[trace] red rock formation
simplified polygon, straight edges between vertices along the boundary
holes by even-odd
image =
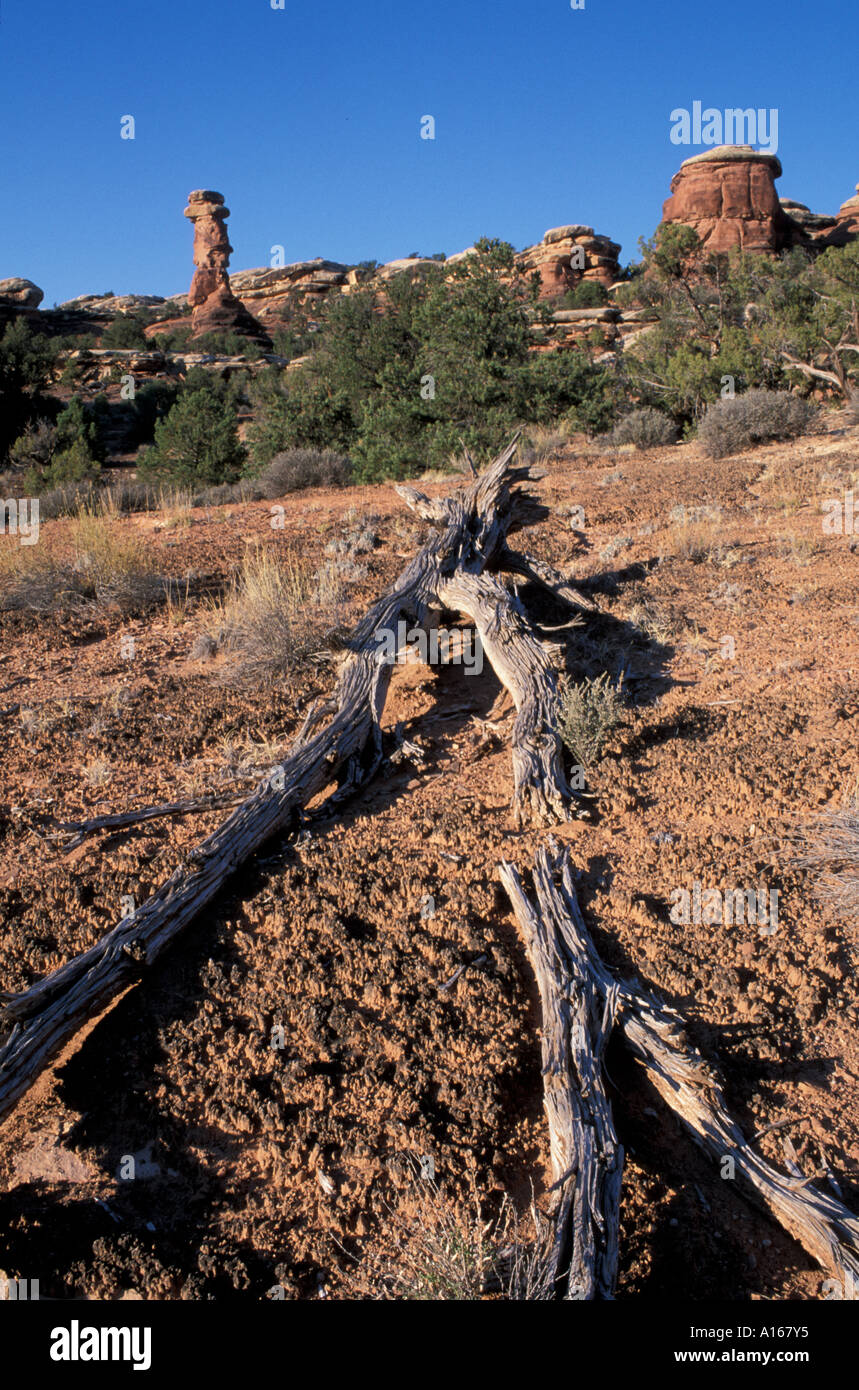
[[[835,216],[811,213],[806,206],[791,200],[781,199],[781,208],[801,227],[806,239],[801,243],[818,252],[831,247],[842,247],[859,237],[859,196],[854,196],[844,202]]]
[[[843,244],[859,236],[859,184],[856,184],[856,194],[844,202],[836,215],[836,220],[838,232],[838,239],[836,244]]]
[[[193,338],[212,332],[232,332],[263,341],[269,341],[261,326],[244,307],[231,291],[228,269],[231,250],[225,223],[229,213],[221,194],[210,190],[197,190],[189,193],[189,204],[183,213],[194,223],[194,263],[196,267],[188,297],[192,310]]]
[[[249,311],[266,327],[280,326],[300,306],[310,306],[321,301],[330,293],[339,293],[347,288],[351,271],[349,266],[319,258],[311,261],[295,263],[276,268],[261,267],[238,272],[230,276],[231,289]]]
[[[583,279],[596,281],[607,288],[617,280],[619,274],[618,257],[620,246],[604,236],[595,235],[592,227],[581,225],[570,225],[548,230],[540,242],[519,254],[518,261],[523,272],[540,274],[540,299],[555,299],[574,288]]]
[[[720,146],[686,160],[672,180],[670,197],[663,206],[663,222],[688,224],[695,230],[707,251],[724,252],[738,247],[751,252],[776,252],[802,238],[802,231],[781,207],[774,183],[783,171],[776,156],[758,151],[749,146]]]

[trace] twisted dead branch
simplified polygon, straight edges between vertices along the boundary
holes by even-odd
[[[659,1094],[707,1156],[718,1162],[720,1173],[735,1175],[751,1198],[773,1217],[823,1268],[835,1274],[844,1287],[852,1287],[859,1276],[859,1221],[842,1202],[815,1187],[806,1177],[785,1176],[755,1151],[728,1111],[719,1079],[687,1037],[682,1017],[635,982],[617,982],[598,955],[579,908],[568,850],[563,850],[553,861],[547,848],[538,852],[532,877],[545,932],[565,944],[564,966],[573,963],[584,987],[594,990],[606,1010],[617,1011],[617,1027]],[[521,891],[511,893],[514,910],[527,938],[533,933],[533,911]],[[562,1141],[574,1149],[582,1141],[571,1136]]]
[[[475,581],[486,570],[516,556],[505,546],[508,532],[529,517],[536,500],[517,485],[533,479],[528,467],[514,465],[518,433],[487,469],[456,496],[432,501],[405,485],[398,489],[411,508],[440,527],[391,587],[371,608],[347,643],[340,676],[331,699],[310,710],[289,753],[219,828],[186,855],[185,861],[154,894],[89,949],[19,995],[4,995],[0,1027],[10,1030],[0,1050],[0,1117],[8,1111],[84,1022],[93,1017],[154,962],[184,928],[212,901],[230,876],[274,836],[296,829],[309,800],[335,783],[337,787],[325,804],[328,811],[374,775],[382,760],[381,718],[396,652],[381,657],[380,634],[398,635],[400,620],[423,627],[441,605],[472,605],[502,679],[513,692],[519,712],[514,733],[515,805],[519,816],[526,804],[536,817],[563,817],[567,790],[559,755],[554,679],[540,646],[528,632],[523,615],[497,579],[480,588]],[[331,722],[314,733],[325,717]]]

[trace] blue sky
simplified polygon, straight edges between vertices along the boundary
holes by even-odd
[[[859,173],[855,109],[855,66],[859,25],[857,0],[833,0],[815,7],[772,0],[727,0],[703,7],[677,0],[586,0],[582,11],[565,0],[437,0],[430,4],[288,0],[276,11],[269,0],[112,0],[1,0],[0,34],[0,276],[25,275],[45,289],[45,307],[84,292],[164,293],[187,290],[191,274],[192,226],[181,216],[188,190],[212,186],[227,197],[233,271],[268,263],[272,245],[283,244],[287,261],[320,255],[347,262],[462,249],[480,235],[497,235],[520,247],[532,243],[550,226],[582,221],[622,243],[622,262],[637,257],[637,237],[652,234],[679,162],[704,147],[681,149],[669,141],[671,110],[690,106],[779,108],[780,194],[829,213],[854,192]],[[436,139],[420,139],[421,116],[435,117]],[[124,115],[135,116],[135,140],[119,138]]]

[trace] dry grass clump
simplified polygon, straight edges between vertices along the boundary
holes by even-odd
[[[698,440],[708,458],[720,459],[769,441],[791,439],[807,432],[818,413],[818,408],[811,402],[788,392],[778,392],[756,388],[738,396],[722,399],[710,405],[698,427]]]
[[[677,506],[671,509],[669,520],[671,524],[670,543],[665,550],[675,557],[696,563],[717,555],[724,532],[724,523],[720,506],[704,504],[696,507]]]
[[[577,765],[587,768],[592,767],[600,759],[613,732],[625,721],[625,708],[621,684],[613,685],[607,672],[603,672],[600,676],[577,683],[566,683],[562,693],[559,718],[559,730],[563,743],[572,755]]]
[[[796,838],[803,847],[794,859],[799,866],[822,870],[817,887],[818,896],[831,904],[839,915],[855,927],[859,924],[859,791],[855,791],[842,809],[818,815]]]
[[[665,607],[661,603],[645,600],[633,604],[626,615],[626,621],[635,628],[650,642],[662,645],[668,645],[676,638],[678,631],[677,626]]]
[[[527,1217],[520,1216],[505,1195],[497,1216],[487,1220],[475,1189],[465,1203],[456,1203],[444,1194],[434,1179],[420,1175],[414,1164],[409,1185],[395,1210],[390,1210],[392,1253],[372,1262],[358,1274],[365,1297],[402,1301],[545,1301],[554,1298],[554,1288],[548,1271],[549,1224],[532,1201]]]
[[[541,426],[536,425],[529,428],[524,438],[522,447],[523,461],[536,466],[547,463],[553,459],[569,445],[569,438],[562,425]]]
[[[98,756],[87,764],[83,769],[83,774],[88,785],[94,788],[106,786],[112,778],[112,768],[110,762],[106,758]]]
[[[787,532],[777,537],[777,550],[780,557],[791,561],[799,567],[807,567],[813,563],[817,548],[816,543],[810,538]]]
[[[118,514],[106,500],[94,508],[87,506],[80,509],[71,524],[71,539],[75,557],[74,566],[77,573],[83,575],[86,588],[99,605],[115,606],[125,613],[149,607],[164,595],[164,584],[151,553],[140,536],[117,526]]]
[[[341,591],[334,577],[328,572],[313,575],[291,554],[279,559],[269,547],[260,545],[249,550],[224,600],[217,608],[218,645],[235,657],[229,673],[236,679],[269,684],[289,674],[321,646],[326,629],[334,625]]]
[[[55,538],[42,535],[36,546],[0,546],[0,608],[42,614],[84,606],[116,608],[124,614],[147,609],[163,597],[166,586],[143,539],[119,526],[119,514],[109,496],[79,506],[66,531],[69,545],[59,554]]]

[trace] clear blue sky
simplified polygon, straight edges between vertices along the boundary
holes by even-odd
[[[704,147],[681,149],[669,141],[671,109],[691,106],[779,108],[780,194],[829,213],[854,192],[859,173],[855,104],[859,19],[857,0],[811,5],[772,0],[725,0],[704,6],[687,0],[586,0],[584,11],[558,0],[436,0],[429,4],[287,0],[282,11],[261,0],[0,0],[0,278],[22,274],[45,289],[45,307],[84,292],[169,293],[187,289],[191,274],[192,226],[181,216],[188,190],[210,186],[226,194],[234,270],[268,263],[271,245],[283,244],[288,261],[321,255],[347,262],[462,249],[480,235],[497,235],[522,248],[552,226],[582,221],[622,242],[622,262],[637,257],[637,238],[653,232],[678,163]],[[420,117],[431,114],[437,123],[435,141],[420,139]],[[136,139],[120,140],[120,120],[134,115]]]

